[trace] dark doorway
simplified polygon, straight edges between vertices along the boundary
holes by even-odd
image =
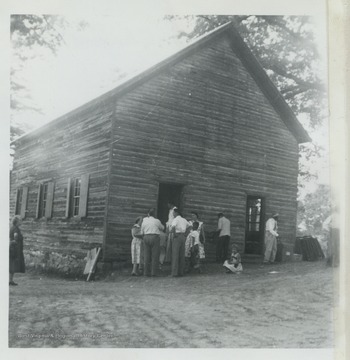
[[[259,255],[263,253],[264,231],[264,198],[257,196],[247,196],[246,219],[246,225],[245,248],[245,254],[255,254]]]
[[[182,203],[183,185],[179,184],[163,183],[159,183],[158,199],[157,216],[160,221],[164,224],[167,222],[168,218],[169,209],[168,208],[168,202],[173,203],[182,212]]]

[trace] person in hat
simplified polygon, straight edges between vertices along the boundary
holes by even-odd
[[[271,218],[268,219],[266,223],[265,232],[265,240],[264,238],[265,247],[264,258],[263,263],[265,264],[274,263],[276,255],[277,249],[277,237],[279,236],[277,232],[278,228],[277,224],[279,215],[278,213],[274,213]]]

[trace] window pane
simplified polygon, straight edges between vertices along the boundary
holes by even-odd
[[[248,220],[247,218],[248,226],[248,231],[260,231],[261,215],[261,202],[262,202],[261,198],[249,198],[248,201]]]
[[[45,216],[45,212],[46,208],[47,198],[48,184],[46,183],[42,186],[41,203],[41,207],[40,216],[43,217]]]
[[[72,210],[73,216],[75,216],[79,215],[80,194],[81,186],[81,180],[82,179],[78,178],[74,180],[73,199],[72,203],[73,211]]]

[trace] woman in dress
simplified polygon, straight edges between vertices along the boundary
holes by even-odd
[[[10,244],[9,279],[9,285],[14,286],[19,285],[14,282],[14,273],[25,273],[25,265],[23,251],[23,237],[20,228],[19,229],[20,224],[20,220],[16,215],[12,221],[12,225],[10,229],[9,240],[10,238]]]
[[[204,228],[204,224],[203,222],[199,220],[199,216],[197,212],[192,211],[191,213],[191,217],[192,219],[190,222],[191,226],[194,222],[198,222],[199,225],[198,228],[200,242],[199,243],[199,257],[200,261],[203,261],[205,258],[205,241],[206,241]]]
[[[136,219],[134,224],[131,230],[132,237],[131,248],[132,261],[133,267],[131,275],[134,276],[139,276],[140,274],[141,255],[142,237],[141,230],[142,218],[141,216]]]
[[[170,231],[171,225],[174,219],[174,209],[178,209],[177,208],[173,203],[169,201],[168,204],[169,213],[168,214],[168,220],[166,223],[166,233],[167,237],[166,252],[165,261],[167,262],[171,262],[172,254],[172,242],[173,236],[174,234]]]

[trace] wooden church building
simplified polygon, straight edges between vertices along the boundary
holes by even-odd
[[[10,215],[21,215],[26,251],[41,256],[48,264],[53,254],[69,259],[69,265],[86,257],[87,250],[97,246],[102,247],[103,260],[121,262],[130,261],[131,228],[137,216],[146,215],[149,208],[155,207],[160,220],[165,223],[167,216],[167,201],[172,200],[182,211],[185,218],[193,211],[198,212],[208,232],[208,255],[211,260],[214,246],[210,234],[217,228],[217,213],[224,212],[231,222],[231,238],[244,254],[262,254],[264,225],[271,212],[280,212],[279,233],[283,242],[293,244],[295,240],[296,230],[298,159],[298,144],[309,141],[309,137],[282,96],[232,25],[228,23],[207,34],[177,53],[118,87],[15,141],[15,153],[10,188]]]

